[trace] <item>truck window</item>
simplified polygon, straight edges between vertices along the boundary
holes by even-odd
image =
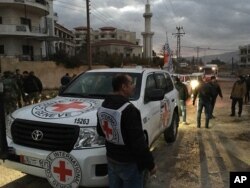
[[[109,95],[113,93],[112,82],[112,78],[116,75],[122,73],[116,72],[89,72],[81,75],[68,86],[60,95],[72,95],[77,96],[77,95],[85,97],[99,98],[103,98],[107,95]],[[135,100],[139,98],[140,94],[141,85],[141,81],[142,77],[140,73],[126,73],[131,76],[135,85],[135,90],[134,95],[129,99],[131,100]]]
[[[171,91],[175,88],[174,87],[171,77],[168,73],[164,73],[166,81],[166,93],[167,93]]]

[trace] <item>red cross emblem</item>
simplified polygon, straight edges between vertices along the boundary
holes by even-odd
[[[60,177],[60,181],[65,182],[66,180],[66,176],[72,176],[72,170],[68,169],[66,169],[65,165],[65,161],[59,161],[59,167],[54,167],[53,170],[54,173],[58,173]]]
[[[82,102],[70,102],[72,103],[64,104],[56,104],[51,107],[55,107],[54,111],[61,112],[65,111],[66,110],[71,108],[72,109],[82,109],[86,107]]]
[[[109,128],[108,121],[104,120],[106,121],[104,121],[102,126],[105,133],[107,139],[109,139],[109,135],[113,136],[112,135],[112,130],[113,129]]]

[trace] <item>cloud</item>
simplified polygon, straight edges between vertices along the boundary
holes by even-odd
[[[149,0],[153,16],[151,20],[151,30],[155,33],[153,37],[153,49],[158,52],[164,44],[166,40],[166,32],[171,47],[174,51],[176,48],[176,38],[174,34],[177,32],[176,27],[182,26],[185,33],[181,38],[181,46],[187,46],[194,47],[194,49],[182,47],[181,51],[182,57],[191,54],[195,55],[195,47],[200,47],[214,49],[223,49],[221,50],[207,50],[206,54],[223,53],[227,50],[237,50],[240,45],[250,44],[250,38],[249,34],[250,28],[250,7],[249,0],[161,0]],[[147,0],[94,0],[90,1],[91,19],[91,26],[94,30],[104,26],[111,26],[136,32],[138,38],[142,39],[141,33],[145,29],[143,14],[145,11],[145,4]],[[59,14],[59,23],[70,29],[79,26],[86,25],[86,2],[83,0],[74,0],[70,1],[62,0],[56,0],[54,3],[54,10]]]

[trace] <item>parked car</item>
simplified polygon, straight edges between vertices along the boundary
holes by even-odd
[[[121,73],[127,73],[132,77],[135,85],[135,94],[129,99],[140,111],[144,134],[149,146],[163,133],[165,141],[170,143],[175,141],[177,136],[179,123],[178,106],[178,92],[175,88],[170,74],[166,71],[158,69],[125,69],[105,69],[88,71],[80,75],[62,90],[57,97],[40,103],[24,107],[7,116],[6,121],[6,130],[8,146],[12,151],[2,163],[6,167],[21,171],[25,173],[41,177],[46,178],[53,187],[72,187],[85,186],[89,187],[108,186],[106,151],[104,139],[98,136],[96,131],[97,119],[96,113],[101,104],[106,96],[112,94],[112,86],[111,82],[114,75]]]

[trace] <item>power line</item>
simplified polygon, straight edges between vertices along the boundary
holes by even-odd
[[[197,48],[206,50],[210,50],[223,51],[233,51],[236,49],[222,49],[214,48],[206,47],[202,47],[196,46],[198,47],[190,46],[182,46],[180,47],[188,48],[197,49]]]
[[[82,6],[76,5],[71,3],[58,0],[53,1],[56,3],[62,4],[67,7],[74,8],[80,9],[78,8],[82,9],[86,9],[86,6]]]
[[[181,55],[181,47],[180,42],[181,44],[181,38],[179,38],[185,34],[183,27],[179,27],[181,26],[177,27],[176,26],[177,32],[178,33],[175,33],[171,34],[177,37],[177,49],[176,53],[177,57],[177,61],[180,59]],[[183,32],[181,32],[182,29]]]
[[[92,14],[102,21],[107,25],[110,25],[107,23],[111,23],[111,25],[115,25],[113,26],[118,25],[119,27],[121,26],[117,23],[113,21],[110,18],[114,17],[112,16],[107,13],[104,14],[97,9],[99,8],[96,8],[95,2],[94,4],[93,2],[91,7],[93,8]]]

